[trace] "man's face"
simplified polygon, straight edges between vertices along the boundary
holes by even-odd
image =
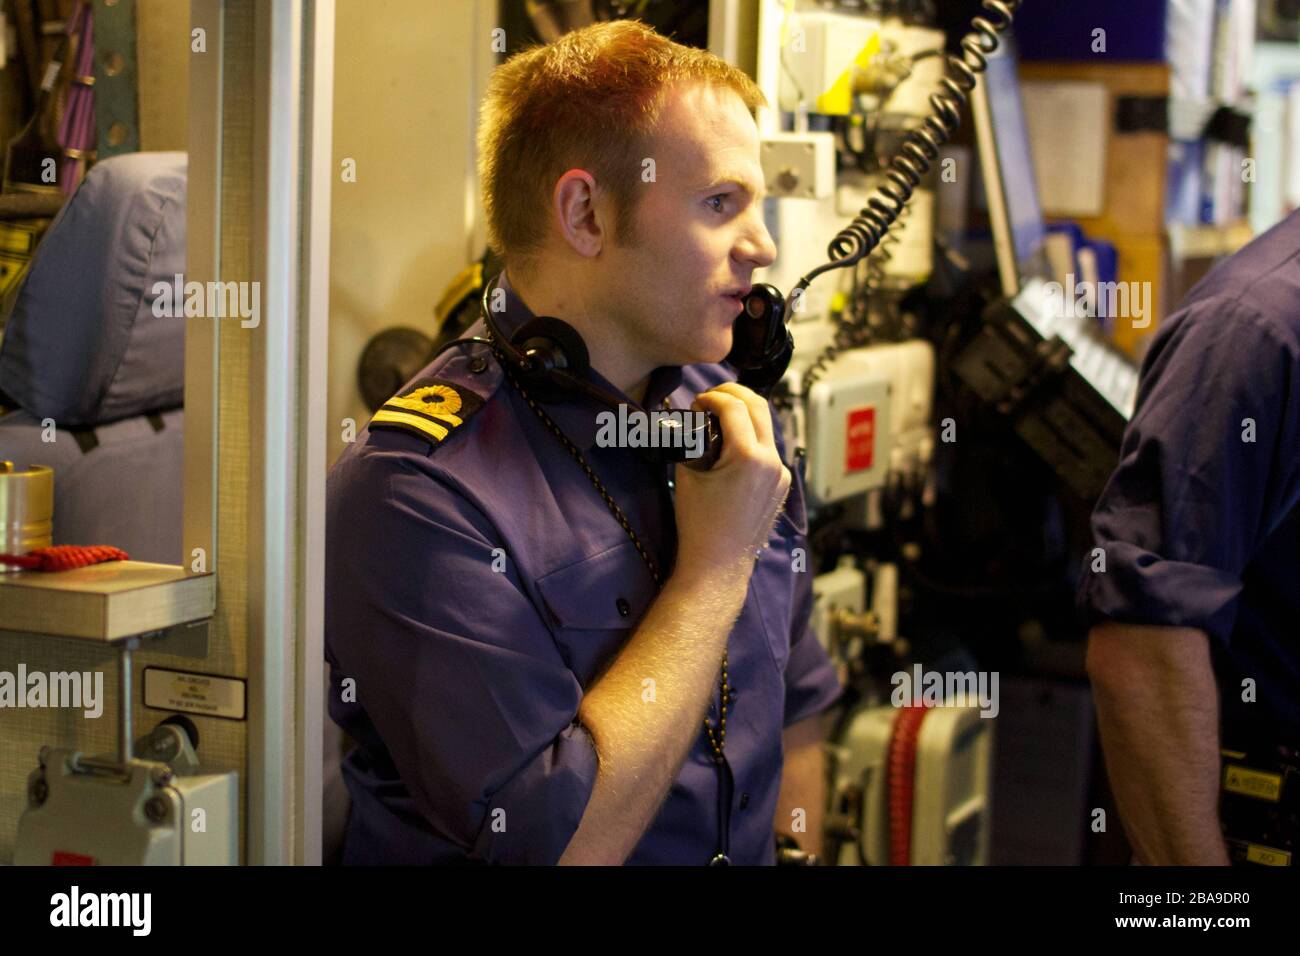
[[[757,128],[742,99],[729,89],[696,84],[675,87],[668,92],[650,159],[654,159],[654,181],[641,183],[634,245],[623,247],[611,241],[602,249],[601,285],[605,316],[620,325],[624,342],[652,367],[662,366],[720,362],[732,347],[732,324],[742,309],[740,300],[730,293],[750,288],[754,271],[773,262],[777,251],[762,219],[763,180]]]

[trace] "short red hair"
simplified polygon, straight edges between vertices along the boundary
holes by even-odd
[[[518,53],[492,73],[482,106],[477,137],[479,174],[487,220],[488,243],[517,274],[529,274],[543,249],[547,234],[552,193],[557,179],[569,169],[580,168],[591,173],[599,189],[612,197],[616,215],[614,240],[624,244],[633,241],[643,160],[650,155],[653,135],[668,88],[680,82],[697,83],[734,90],[752,113],[768,101],[750,76],[710,52],[677,44],[636,20],[616,20],[588,26]]]

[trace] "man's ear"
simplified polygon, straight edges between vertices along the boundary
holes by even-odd
[[[595,181],[591,174],[579,167],[565,172],[557,181],[553,194],[553,211],[560,234],[564,241],[582,256],[592,258],[600,252],[605,236],[604,224],[598,206]]]

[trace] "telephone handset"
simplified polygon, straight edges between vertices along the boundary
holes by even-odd
[[[794,342],[786,323],[784,298],[774,286],[755,284],[743,301],[742,311],[733,324],[733,347],[724,360],[736,370],[738,382],[765,398],[769,398],[774,387],[784,375],[793,354]],[[697,458],[682,460],[689,468],[707,471],[715,464],[721,454],[723,443],[720,427],[713,413],[705,413],[704,452]]]
[[[793,353],[794,341],[786,323],[784,298],[774,286],[760,283],[754,286],[743,301],[743,307],[733,326],[733,346],[724,360],[736,369],[740,383],[766,398],[785,373]]]
[[[827,262],[800,278],[790,296],[797,303],[813,279],[830,270],[854,266],[873,251],[888,232],[944,145],[960,125],[960,110],[999,43],[998,34],[1008,28],[1022,0],[983,0],[982,8],[994,18],[973,17],[970,31],[961,39],[961,55],[946,55],[947,72],[940,82],[942,89],[930,95],[931,113],[909,133],[884,171],[884,181],[854,220],[831,240]],[[490,338],[455,341],[443,348],[470,340],[490,343],[529,392],[544,400],[576,393],[585,394],[614,409],[627,402],[590,381],[588,352],[577,331],[559,319],[543,316],[532,319],[507,339],[498,328],[487,303],[495,282],[484,283],[482,313]],[[737,370],[739,382],[766,398],[784,375],[793,353],[793,338],[787,327],[786,300],[772,285],[756,284],[745,298],[733,328],[733,345],[725,360]],[[700,416],[655,419],[665,431],[646,453],[657,461],[679,462],[699,471],[713,467],[722,452],[722,435],[716,417],[706,412],[699,425],[692,422]],[[839,352],[839,345],[832,344],[815,361],[804,385]],[[690,437],[671,434],[671,428],[694,428],[698,434]],[[698,456],[687,457],[688,450],[703,449]]]

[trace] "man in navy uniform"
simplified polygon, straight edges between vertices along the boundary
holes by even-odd
[[[809,627],[812,598],[802,485],[787,467],[771,408],[718,363],[729,350],[741,294],[776,254],[762,217],[763,179],[753,116],[763,96],[749,78],[706,52],[680,47],[634,21],[614,21],[581,30],[514,57],[494,73],[479,125],[480,164],[491,243],[507,262],[489,297],[502,336],[538,314],[572,324],[589,348],[593,382],[648,409],[693,407],[717,414],[724,438],[723,456],[709,472],[657,463],[630,449],[597,443],[600,403],[585,396],[533,403],[485,344],[460,345],[436,358],[382,408],[334,466],[328,485],[326,645],[332,672],[331,715],[359,745],[342,767],[353,802],[344,863],[774,863],[774,830],[789,834],[809,853],[818,853],[825,791],[821,715],[841,691],[835,670]]]
[[[1104,571],[1091,559],[1080,584],[1080,600],[1093,620],[1087,656],[1108,772],[1137,861],[1157,865],[1225,864],[1230,860],[1219,822],[1220,746],[1263,739],[1300,747],[1300,377],[1300,212],[1296,212],[1210,272],[1159,330],[1144,361],[1137,405],[1122,446],[1120,463],[1096,506],[1091,522],[1097,546],[1105,553]]]

